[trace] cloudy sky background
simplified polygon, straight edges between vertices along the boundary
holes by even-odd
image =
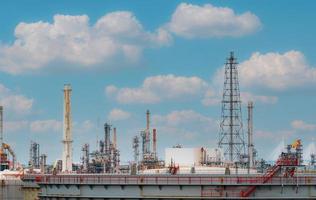
[[[92,2],[80,0],[56,1],[4,1],[0,4],[0,102],[4,107],[4,140],[13,146],[20,162],[26,163],[28,159],[29,146],[31,139],[41,144],[41,153],[47,153],[49,162],[61,158],[63,96],[62,92],[63,84],[70,83],[73,88],[72,103],[74,150],[74,160],[79,161],[82,144],[88,142],[93,150],[96,146],[96,140],[103,138],[103,125],[106,121],[112,123],[117,129],[122,161],[126,162],[132,158],[131,139],[145,127],[145,111],[150,108],[152,115],[152,125],[157,128],[159,153],[163,157],[164,148],[177,144],[182,144],[186,147],[204,146],[209,147],[217,147],[221,109],[220,105],[223,82],[223,64],[230,51],[234,51],[238,59],[244,123],[246,128],[246,103],[250,100],[254,101],[255,146],[259,153],[259,157],[274,159],[273,152],[282,142],[289,143],[297,138],[301,138],[308,151],[314,151],[313,142],[316,129],[316,63],[315,50],[316,42],[314,38],[316,34],[314,3],[297,1],[290,4],[283,1],[260,2],[240,1],[105,1]]]

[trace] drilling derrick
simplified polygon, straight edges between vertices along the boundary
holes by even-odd
[[[70,100],[72,90],[70,85],[66,84],[63,91],[64,93],[64,114],[63,121],[64,125],[63,134],[63,141],[62,141],[64,146],[62,158],[62,171],[65,172],[71,172],[72,170],[72,128],[71,109],[71,98]]]
[[[241,109],[241,104],[239,86],[238,78],[237,61],[234,55],[231,51],[230,56],[225,64],[225,75],[222,104],[222,120],[220,124],[220,134],[219,147],[223,149],[225,160],[231,162],[239,162],[244,154],[245,156],[245,144],[243,132],[242,116]]]

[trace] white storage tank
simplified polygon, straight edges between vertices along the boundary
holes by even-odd
[[[165,166],[169,166],[171,165],[171,161],[176,165],[180,165],[178,166],[182,167],[200,166],[203,158],[203,152],[202,148],[181,148],[175,147],[177,148],[166,148],[165,151]]]

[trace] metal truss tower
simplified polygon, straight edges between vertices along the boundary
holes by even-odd
[[[231,52],[230,55],[225,64],[225,74],[222,104],[222,113],[221,115],[222,119],[220,125],[220,136],[218,146],[223,149],[224,156],[226,161],[233,162],[240,162],[242,158],[245,154],[245,145],[242,119],[241,104],[239,86],[238,78],[237,61],[235,57],[233,52]]]

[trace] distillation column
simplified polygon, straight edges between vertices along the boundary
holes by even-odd
[[[63,126],[63,146],[64,146],[62,158],[62,171],[65,172],[71,172],[72,170],[72,128],[71,109],[71,98],[70,100],[72,90],[70,85],[65,83],[63,93],[64,91],[64,107]]]

